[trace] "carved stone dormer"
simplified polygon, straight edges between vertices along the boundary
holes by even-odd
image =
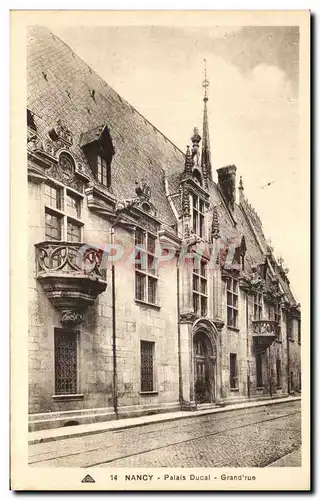
[[[102,124],[102,125],[86,131],[81,134],[80,141],[80,146],[86,157],[95,179],[102,187],[107,189],[112,192],[111,164],[115,152],[109,128],[106,124]]]
[[[156,219],[157,213],[155,206],[150,202],[151,194],[151,187],[147,184],[146,179],[142,178],[140,181],[135,183],[135,188],[136,196],[132,198],[129,198],[117,201],[115,209],[118,214],[123,212],[127,212],[134,219],[138,221],[142,221],[146,227],[151,227],[154,231],[160,225],[159,221]]]

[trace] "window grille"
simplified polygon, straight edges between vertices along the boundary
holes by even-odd
[[[278,388],[280,388],[282,384],[281,383],[281,360],[278,358],[276,361],[276,384]]]
[[[146,392],[153,391],[154,389],[154,342],[141,341],[141,392]]]
[[[263,387],[262,365],[262,354],[260,353],[259,352],[256,356],[256,379],[257,387]]]
[[[77,394],[77,332],[58,329],[55,329],[54,334],[54,344],[55,366],[55,395],[73,394]]]

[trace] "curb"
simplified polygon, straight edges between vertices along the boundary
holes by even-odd
[[[79,437],[84,436],[93,435],[101,433],[123,430],[129,428],[146,426],[155,423],[160,423],[177,420],[204,416],[217,413],[231,412],[233,411],[266,406],[270,405],[281,404],[301,400],[301,396],[296,397],[289,397],[285,399],[279,398],[254,402],[248,402],[245,404],[224,407],[205,410],[201,410],[189,412],[185,412],[185,414],[173,415],[168,413],[167,417],[157,420],[140,421],[135,422],[125,423],[126,419],[123,419],[123,425],[116,426],[102,427],[96,429],[82,430],[77,432],[39,438],[32,439],[32,435],[28,441],[28,445],[32,445]],[[114,422],[119,422],[119,420],[114,421],[110,421],[107,423]],[[142,417],[136,417],[137,419],[144,418]],[[46,432],[44,431],[33,431],[36,432]],[[94,424],[86,424],[89,425],[96,425]],[[32,432],[28,434],[33,434]]]

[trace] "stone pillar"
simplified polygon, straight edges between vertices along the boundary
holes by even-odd
[[[193,339],[192,330],[194,319],[194,313],[182,313],[180,317],[180,327],[181,349],[181,363],[182,385],[182,395],[181,410],[189,410],[196,409],[196,404],[194,400],[194,378],[193,355]]]

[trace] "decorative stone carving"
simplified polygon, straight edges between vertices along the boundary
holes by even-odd
[[[191,230],[187,224],[185,227],[184,239],[183,240],[183,245],[185,245],[188,247],[192,246],[198,243],[202,243],[204,240],[196,234],[193,230],[192,228]]]
[[[83,311],[78,311],[67,309],[62,311],[61,312],[61,318],[60,320],[63,325],[76,325],[83,322]]]
[[[276,339],[278,331],[278,322],[273,320],[261,319],[263,320],[252,320],[253,330],[254,328],[253,338],[254,344],[258,350],[262,351],[268,348],[273,342]]]
[[[220,236],[219,219],[218,218],[217,206],[215,204],[212,208],[212,215],[211,234],[211,242],[214,242],[212,241],[220,238]]]
[[[193,135],[190,139],[192,142],[191,157],[193,166],[195,167],[199,167],[200,161],[200,157],[199,144],[201,140],[201,136],[199,135],[199,131],[197,127],[195,127],[193,131]]]
[[[192,170],[193,162],[189,146],[187,146],[185,157],[185,169],[184,171],[185,177],[191,177],[192,175]]]
[[[57,167],[62,179],[67,182],[71,182],[73,179],[75,175],[75,165],[73,159],[69,154],[62,152],[59,156],[58,167]]]
[[[151,196],[151,189],[144,178],[139,182],[136,181],[136,186],[135,191],[137,195],[137,197],[140,201],[141,203],[144,201],[149,201],[149,200]]]
[[[265,296],[266,298],[269,302],[276,303],[281,302],[284,296],[284,294],[280,289],[279,281],[277,277],[272,277],[271,279],[271,283],[269,283],[267,288],[265,292]]]
[[[180,316],[180,323],[194,323],[194,322],[197,318],[196,314],[193,312],[187,312],[185,313],[181,313]]]
[[[134,207],[138,208],[147,214],[151,215],[152,217],[156,217],[156,210],[153,204],[149,202],[151,195],[151,189],[144,178],[140,182],[136,182],[136,186],[135,191],[137,196],[135,198],[131,198],[123,200],[119,200],[116,204],[116,212],[120,212],[126,209],[134,208]],[[151,224],[149,219],[144,219],[147,224]],[[143,216],[139,216],[140,218]]]
[[[58,120],[56,123],[48,133],[49,137],[54,141],[60,140],[61,141],[66,145],[70,145],[70,147],[73,143],[73,136],[71,132],[61,120]]]
[[[53,304],[55,308],[61,311],[61,323],[72,325],[82,321],[82,317],[84,312],[88,306],[93,304],[97,296],[105,290],[107,286],[106,277],[106,271],[103,267],[103,252],[95,248],[80,243],[60,242],[55,242],[52,241],[36,244],[37,272],[37,278],[42,285],[49,299]]]
[[[219,332],[221,332],[223,328],[225,323],[224,322],[224,321],[219,318],[216,318],[212,320],[218,331]]]

